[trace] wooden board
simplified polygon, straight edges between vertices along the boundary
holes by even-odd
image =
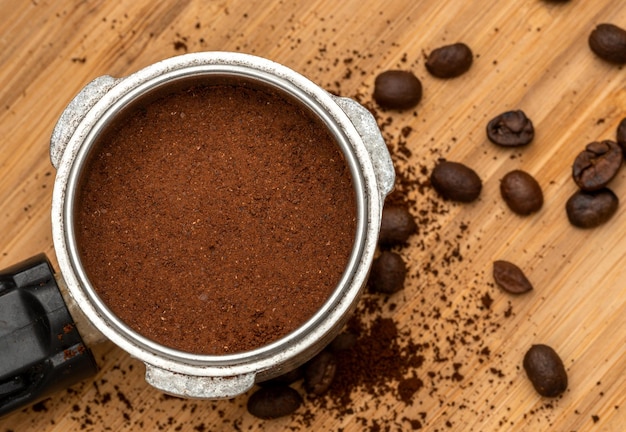
[[[591,140],[614,139],[617,125],[626,115],[626,69],[602,62],[589,51],[586,38],[597,23],[611,22],[626,28],[626,2],[611,0],[552,2],[537,0],[410,1],[246,0],[157,2],[144,0],[0,0],[0,269],[44,251],[57,266],[51,239],[50,204],[55,172],[48,159],[49,136],[64,107],[85,84],[99,75],[125,76],[156,61],[188,51],[221,50],[240,51],[267,57],[293,68],[333,92],[355,98],[375,109],[400,172],[415,184],[406,190],[421,231],[400,252],[410,265],[406,289],[382,304],[379,314],[393,318],[408,339],[423,345],[424,364],[409,371],[425,383],[409,405],[398,400],[394,387],[376,397],[366,390],[354,390],[353,414],[339,415],[340,409],[311,402],[298,415],[264,423],[245,412],[247,394],[232,401],[185,401],[165,397],[145,383],[143,365],[108,342],[93,348],[101,369],[97,377],[35,406],[0,419],[0,431],[259,430],[342,430],[347,431],[380,430],[531,431],[622,431],[626,422],[626,271],[626,207],[622,204],[612,221],[594,230],[574,229],[565,218],[564,203],[576,189],[570,175],[573,158]],[[537,396],[521,369],[522,356],[532,343],[548,343],[562,355],[570,377],[569,389],[562,398],[550,400]],[[467,206],[441,201],[424,182],[438,157],[464,162],[480,173],[484,186],[480,200]],[[375,74],[396,68],[412,70],[422,80],[425,96],[416,110],[402,113],[382,112],[371,101]],[[499,180],[507,171],[520,168],[534,175],[542,186],[546,203],[540,213],[523,218],[510,213],[499,196]],[[495,147],[484,137],[487,120],[509,109],[523,109],[534,122],[537,137],[529,147],[512,151]],[[475,62],[468,74],[451,81],[432,78],[424,69],[424,52],[459,40],[474,50]],[[492,282],[491,267],[494,259],[509,259],[523,268],[536,289],[529,295],[514,297],[499,291]],[[610,186],[624,202],[626,198],[626,170]],[[411,150],[409,157],[398,151],[401,147]]]

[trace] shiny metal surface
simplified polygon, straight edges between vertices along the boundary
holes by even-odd
[[[62,276],[72,300],[96,329],[123,349],[146,364],[146,380],[152,385],[168,393],[184,397],[207,398],[229,398],[245,392],[256,382],[277,376],[303,363],[317,353],[338,333],[353,310],[364,286],[375,251],[384,199],[393,188],[395,173],[387,148],[374,119],[366,109],[352,100],[333,96],[298,73],[268,60],[244,54],[223,52],[208,52],[183,55],[156,63],[125,78],[100,77],[84,88],[68,106],[60,118],[52,136],[50,150],[52,163],[57,169],[52,206],[53,239]],[[74,201],[82,167],[97,136],[127,106],[156,90],[186,79],[212,79],[216,77],[238,77],[278,88],[306,106],[319,116],[335,137],[351,171],[357,199],[357,232],[351,257],[338,287],[319,311],[301,327],[278,341],[251,351],[221,356],[189,354],[160,345],[136,333],[115,316],[99,298],[80,263],[73,227]]]

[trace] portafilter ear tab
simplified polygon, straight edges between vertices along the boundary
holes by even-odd
[[[95,374],[97,370],[96,362],[91,352],[84,344],[64,301],[54,276],[52,268],[47,258],[43,253],[4,270],[0,271],[0,416],[42,399],[54,392],[70,386]]]

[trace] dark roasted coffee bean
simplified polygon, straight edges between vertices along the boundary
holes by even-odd
[[[493,276],[496,283],[500,288],[507,292],[514,294],[519,294],[534,290],[532,285],[523,272],[518,266],[508,261],[502,260],[496,260],[493,264]]]
[[[535,389],[541,396],[550,397],[555,397],[560,395],[567,389],[568,383],[568,377],[563,363],[561,359],[554,349],[546,345],[540,344],[532,345],[525,355],[523,361],[523,366],[530,381]]]
[[[620,146],[622,150],[623,156],[626,155],[626,118],[625,118],[623,119],[622,119],[618,126],[617,131],[616,137],[618,145]]]
[[[479,197],[482,187],[482,181],[475,171],[463,164],[458,162],[440,161],[431,172],[430,181],[435,190],[443,197],[452,201],[467,202],[471,202],[475,200]]]
[[[577,227],[584,228],[594,228],[608,221],[617,211],[619,202],[618,198],[612,190],[605,188],[600,190],[592,192],[578,191],[569,198],[566,204],[566,213],[571,224]]]
[[[529,174],[521,170],[515,170],[506,174],[500,182],[500,192],[505,202],[512,211],[521,215],[527,215],[536,212],[541,209],[543,202],[543,195],[542,190],[538,182]]]
[[[357,341],[356,335],[347,331],[344,331],[335,337],[335,339],[328,345],[327,349],[334,353],[345,351],[351,349],[356,345]]]
[[[473,60],[473,54],[470,48],[465,43],[457,43],[449,45],[443,46],[432,51],[428,56],[425,66],[428,71],[434,76],[441,78],[451,78],[456,77],[466,72],[471,67]]]
[[[307,362],[304,367],[304,385],[307,392],[314,395],[321,395],[326,392],[332,383],[337,369],[337,361],[335,355],[329,351],[324,350]]]
[[[301,367],[298,367],[294,369],[276,377],[269,380],[258,383],[261,386],[288,385],[292,383],[297,381],[303,377],[303,371]]]
[[[526,116],[524,112],[520,110],[516,110],[503,113],[490,120],[487,126],[487,135],[490,141],[498,145],[508,147],[522,146],[530,143],[534,137],[534,128],[530,119]]]
[[[368,281],[372,291],[387,294],[391,294],[399,291],[403,289],[407,271],[405,263],[401,256],[394,252],[388,251],[384,251],[373,261]]]
[[[609,181],[615,177],[622,163],[623,157],[622,151],[620,147],[616,142],[609,140],[605,140],[600,142],[593,142],[587,145],[585,149],[575,159],[572,169],[572,173],[574,181],[582,190],[589,191],[599,190],[607,185]]]
[[[588,43],[592,51],[602,59],[617,64],[626,64],[626,30],[623,29],[613,24],[608,23],[604,23],[598,25],[589,35]]]
[[[381,246],[388,246],[399,245],[405,243],[411,235],[416,232],[417,226],[413,216],[406,207],[399,205],[387,205],[383,209],[381,224],[378,241]]]
[[[299,393],[294,389],[286,385],[279,385],[275,386],[269,386],[263,387],[253,393],[249,398],[247,404],[247,408],[248,412],[256,417],[263,419],[273,419],[289,415],[296,411],[301,405],[303,400]]]
[[[377,104],[383,108],[400,110],[414,107],[420,102],[422,95],[422,86],[420,81],[411,71],[393,70],[383,72],[377,76],[375,80],[373,97]]]

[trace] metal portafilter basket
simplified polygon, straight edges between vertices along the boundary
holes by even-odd
[[[384,200],[394,186],[395,173],[388,150],[373,116],[362,106],[351,99],[334,96],[293,70],[266,59],[240,53],[222,52],[206,52],[182,55],[158,62],[124,78],[99,77],[84,87],[63,112],[52,134],[50,149],[51,161],[57,171],[52,203],[52,222],[54,246],[60,269],[56,274],[44,254],[0,271],[0,415],[38,400],[57,390],[89,377],[98,370],[88,345],[108,339],[145,364],[147,382],[161,391],[181,397],[214,399],[234,397],[247,391],[256,383],[278,376],[302,364],[315,355],[337,335],[355,308],[366,281],[376,248]],[[352,252],[339,284],[317,313],[291,333],[272,343],[249,351],[224,355],[205,355],[182,352],[159,344],[137,333],[117,317],[98,296],[81,265],[72,223],[78,180],[89,151],[105,126],[115,121],[124,108],[148,94],[155,93],[186,81],[209,82],[219,77],[245,80],[274,88],[313,112],[331,132],[344,156],[351,173],[357,204],[357,228]]]

